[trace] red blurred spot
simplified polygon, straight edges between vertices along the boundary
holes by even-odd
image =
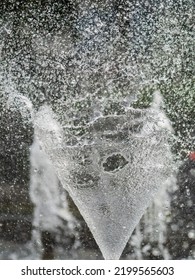
[[[189,159],[195,161],[195,152],[193,151],[194,152],[190,152],[189,155]]]

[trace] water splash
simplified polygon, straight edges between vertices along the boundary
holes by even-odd
[[[69,193],[86,221],[94,236],[103,254],[105,259],[118,259],[122,252],[133,230],[140,219],[149,203],[153,200],[154,195],[157,191],[159,186],[170,174],[171,161],[172,159],[169,144],[168,146],[169,131],[170,127],[161,126],[162,118],[162,113],[160,109],[153,108],[142,110],[127,108],[125,115],[109,115],[98,118],[78,130],[73,127],[67,126],[62,128],[56,120],[56,116],[48,106],[44,106],[35,116],[35,134],[44,150],[49,156],[55,168],[57,174],[64,187]]]

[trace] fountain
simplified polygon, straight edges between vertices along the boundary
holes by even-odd
[[[50,158],[54,166],[56,172],[63,186],[69,193],[83,216],[95,238],[102,252],[105,259],[119,259],[120,256],[132,232],[160,186],[170,176],[171,164],[171,154],[168,142],[170,130],[170,125],[168,120],[158,106],[160,95],[156,92],[154,102],[150,109],[146,110],[142,110],[127,108],[125,115],[110,115],[97,117],[87,125],[79,128],[82,133],[78,133],[78,127],[61,127],[57,121],[55,115],[48,106],[43,106],[35,116],[35,134],[43,148]]]
[[[172,128],[168,119],[161,108],[163,104],[162,98],[159,92],[155,92],[153,102],[149,109],[141,110],[126,106],[122,115],[102,115],[96,113],[94,119],[85,126],[63,126],[57,121],[57,117],[49,106],[43,106],[36,113],[30,100],[16,93],[11,95],[7,101],[7,106],[13,109],[20,107],[24,120],[30,118],[34,125],[34,141],[31,147],[31,170],[30,197],[35,206],[33,224],[31,253],[39,259],[43,249],[41,243],[41,234],[46,231],[57,236],[59,228],[64,229],[71,234],[76,222],[67,207],[66,194],[59,186],[58,177],[64,188],[71,196],[88,225],[97,243],[106,259],[115,259],[119,258],[134,229],[160,187],[163,194],[166,189],[163,185],[171,175],[172,157],[168,141],[172,132]],[[135,239],[138,235],[139,229],[139,224],[131,242],[136,248]],[[141,258],[141,253],[137,247],[137,253]],[[67,226],[63,225],[66,220]]]
[[[183,109],[183,104],[194,104],[193,81],[192,77],[193,41],[192,30],[193,22],[192,1],[184,1],[175,5],[175,1],[168,1],[167,5],[162,1],[125,1],[120,5],[111,0],[101,1],[67,1],[57,4],[51,0],[46,4],[48,9],[44,8],[41,4],[32,2],[29,7],[24,4],[15,12],[5,5],[5,13],[0,11],[0,35],[3,39],[0,43],[1,64],[0,69],[0,106],[14,116],[18,113],[26,126],[30,124],[33,132],[30,160],[31,166],[29,187],[31,200],[34,206],[33,218],[32,243],[39,259],[43,248],[41,237],[43,231],[53,232],[58,237],[58,229],[65,228],[71,234],[77,234],[74,228],[77,222],[74,216],[68,209],[68,193],[72,199],[89,227],[105,259],[119,259],[127,243],[135,248],[134,258],[142,258],[144,253],[150,251],[150,245],[142,246],[145,241],[156,242],[163,258],[170,258],[168,250],[164,247],[166,230],[165,211],[162,215],[162,208],[170,210],[170,197],[166,191],[173,169],[173,155],[171,150],[170,139],[174,133],[178,136],[175,155],[183,145],[185,149],[192,148],[189,132],[193,124],[187,122],[193,113]],[[163,96],[166,102],[166,115],[162,107]],[[182,118],[178,118],[177,111],[181,112]],[[153,101],[149,102],[153,93]],[[167,200],[163,204],[161,198]],[[144,100],[142,105],[139,98]],[[45,201],[44,208],[41,201]]]

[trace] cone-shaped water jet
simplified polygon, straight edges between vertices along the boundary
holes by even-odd
[[[156,106],[143,110],[128,108],[124,115],[112,115],[102,116],[82,127],[82,133],[78,134],[74,131],[75,127],[61,126],[57,121],[55,115],[49,107],[43,106],[35,117],[35,133],[45,151],[49,156],[55,168],[57,174],[64,188],[68,191],[87,223],[105,259],[119,259],[122,252],[132,232],[160,186],[170,175],[172,159],[168,141],[170,134],[170,125],[164,114]]]

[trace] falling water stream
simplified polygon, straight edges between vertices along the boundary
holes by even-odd
[[[56,175],[52,164],[46,154],[42,151],[38,141],[35,138],[31,148],[31,165],[30,188],[30,197],[34,205],[33,229],[32,236],[32,242],[34,253],[38,253],[40,258],[42,250],[43,252],[43,247],[41,239],[41,234],[44,232],[52,234],[55,236],[55,240],[60,240],[57,242],[66,243],[66,238],[68,244],[68,235],[71,236],[72,234],[76,235],[74,229],[76,226],[76,220],[68,209],[68,203],[66,193],[60,186],[59,180]],[[65,235],[61,237],[62,234]]]

